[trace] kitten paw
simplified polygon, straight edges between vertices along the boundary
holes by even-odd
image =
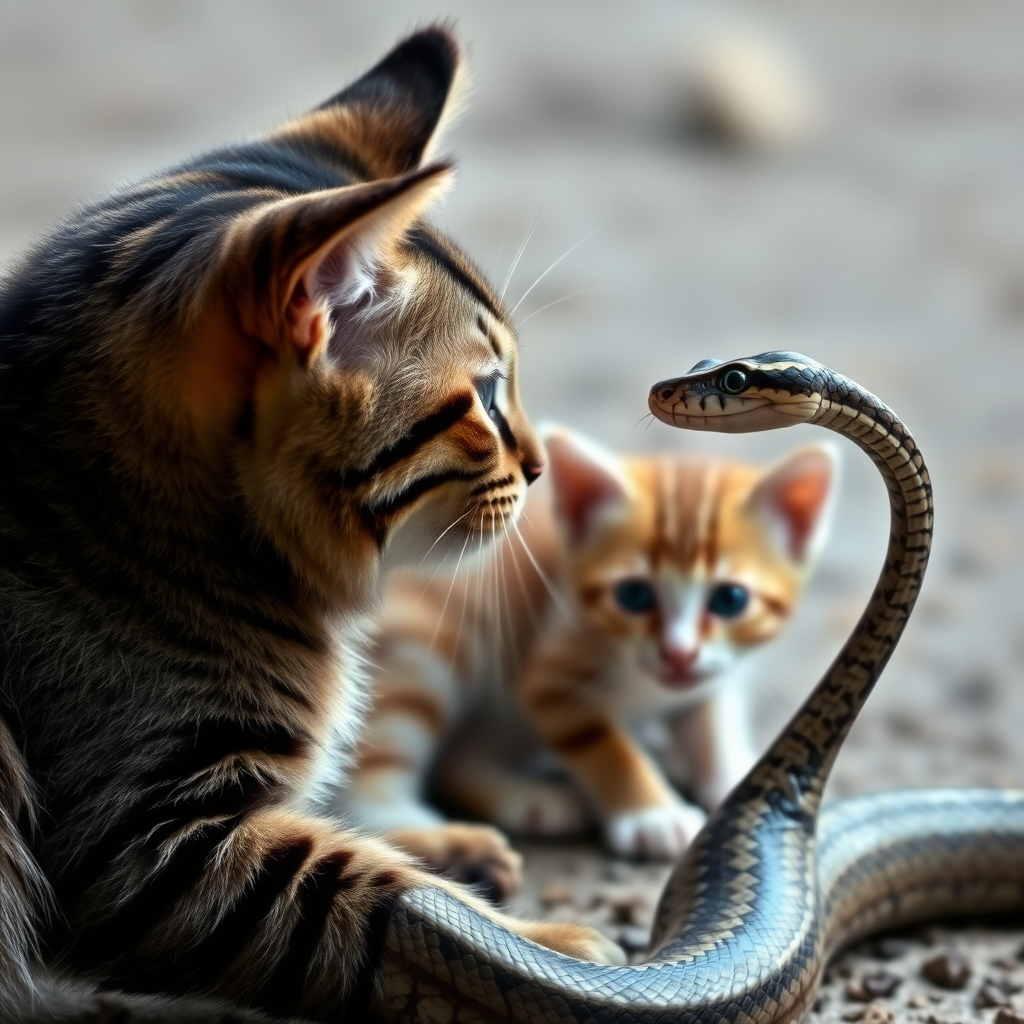
[[[615,966],[625,965],[626,957],[623,949],[600,931],[585,925],[561,922],[532,921],[528,922],[516,922],[516,929],[534,942],[577,959]]]
[[[422,860],[431,871],[472,886],[478,893],[494,902],[503,902],[520,888],[522,856],[512,848],[504,834],[491,826],[454,822],[448,822],[436,826],[395,829],[388,832],[389,840]]]
[[[706,815],[697,806],[681,803],[650,807],[613,815],[605,824],[606,843],[619,856],[652,860],[677,860],[706,822]]]

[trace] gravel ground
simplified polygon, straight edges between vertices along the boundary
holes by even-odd
[[[858,380],[890,402],[914,429],[936,482],[937,532],[932,568],[914,621],[836,766],[832,794],[934,784],[1024,785],[1024,610],[1020,585],[1024,531],[1024,408],[1018,398],[1024,367],[1024,71],[1024,6],[1005,0],[865,0],[854,5],[772,0],[727,11],[772,27],[804,54],[829,117],[823,135],[805,150],[771,158],[712,150],[682,138],[674,121],[673,72],[687,43],[726,9],[708,4],[637,0],[627,8],[602,0],[504,5],[413,3],[77,3],[0,3],[0,116],[6,156],[0,165],[0,258],[13,253],[79,196],[177,157],[274,122],[327,96],[407,30],[435,16],[453,15],[473,61],[474,107],[449,137],[462,180],[441,220],[500,281],[534,220],[537,226],[508,287],[513,302],[569,247],[594,231],[531,292],[520,309],[525,401],[536,419],[567,422],[620,449],[689,448],[766,458],[814,436],[814,431],[738,438],[695,437],[642,423],[648,386],[708,355],[730,356],[777,346],[800,349]],[[868,461],[847,445],[841,504],[831,543],[792,630],[762,660],[755,701],[761,738],[768,742],[821,672],[858,616],[882,560],[887,521],[883,489]],[[1020,933],[974,930],[917,934],[897,957],[885,959],[874,946],[849,953],[833,970],[817,1019],[836,1022],[869,1005],[846,996],[847,983],[884,970],[904,979],[884,1004],[900,1021],[994,1020],[999,1010],[974,1006],[985,977],[1021,979]],[[589,918],[639,945],[664,870],[610,864],[593,848],[528,847],[523,910]],[[969,950],[972,978],[961,991],[940,990],[919,976],[920,960],[953,944]],[[531,315],[554,300],[588,289],[584,295]]]

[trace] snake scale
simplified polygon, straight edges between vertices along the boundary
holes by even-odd
[[[648,404],[658,420],[688,429],[745,432],[811,422],[844,434],[868,453],[884,477],[891,504],[891,533],[884,566],[865,612],[828,671],[771,747],[712,817],[671,875],[660,902],[646,962],[616,968],[583,962],[546,950],[494,924],[440,889],[426,887],[407,893],[391,919],[383,946],[379,1013],[384,1020],[408,1022],[619,1022],[629,1024],[799,1021],[813,1002],[824,965],[835,950],[863,934],[920,920],[967,913],[1024,911],[1024,790],[941,790],[896,792],[848,799],[819,810],[825,783],[844,738],[887,662],[912,611],[928,560],[932,523],[930,479],[914,439],[888,406],[850,380],[799,354],[771,352],[726,363],[704,360],[683,377],[654,385]]]

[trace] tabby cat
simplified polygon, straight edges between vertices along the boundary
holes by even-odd
[[[429,776],[444,801],[515,833],[564,834],[579,830],[595,812],[610,848],[619,855],[676,858],[704,819],[701,811],[684,801],[644,750],[642,740],[665,723],[684,764],[674,766],[705,809],[716,806],[754,761],[745,688],[737,670],[742,657],[779,633],[791,615],[823,531],[836,469],[831,448],[802,448],[771,469],[681,455],[621,460],[564,430],[548,435],[549,480],[531,493],[522,527],[515,527],[505,548],[459,575],[404,573],[390,584],[373,657],[376,695],[354,777],[340,800],[358,819],[441,868],[464,868],[506,891],[515,884],[516,863],[495,860],[495,850],[451,849],[440,816],[423,798]],[[552,753],[578,786],[528,775],[538,753]],[[494,701],[496,687],[511,699]]]
[[[304,1019],[360,1020],[375,991],[378,951],[393,903],[408,887],[442,883],[383,841],[350,832],[315,805],[337,778],[363,708],[357,645],[385,565],[415,557],[453,520],[448,546],[491,534],[513,520],[544,457],[517,399],[515,341],[508,314],[467,258],[423,219],[452,177],[448,165],[426,162],[457,78],[459,54],[446,30],[414,34],[361,79],[316,109],[255,140],[197,157],[83,207],[20,261],[3,285],[0,327],[4,452],[0,518],[3,683],[0,699],[0,1020],[14,1020],[40,965],[128,992],[197,993]],[[509,921],[509,927],[574,956],[615,960],[621,952],[587,927]]]

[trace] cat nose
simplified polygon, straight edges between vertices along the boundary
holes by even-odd
[[[520,466],[527,484],[528,485],[532,484],[541,474],[544,468],[544,462],[536,462],[532,463],[525,463]]]
[[[674,672],[684,672],[692,667],[698,656],[698,650],[690,648],[675,646],[662,647],[660,654],[665,664]]]

